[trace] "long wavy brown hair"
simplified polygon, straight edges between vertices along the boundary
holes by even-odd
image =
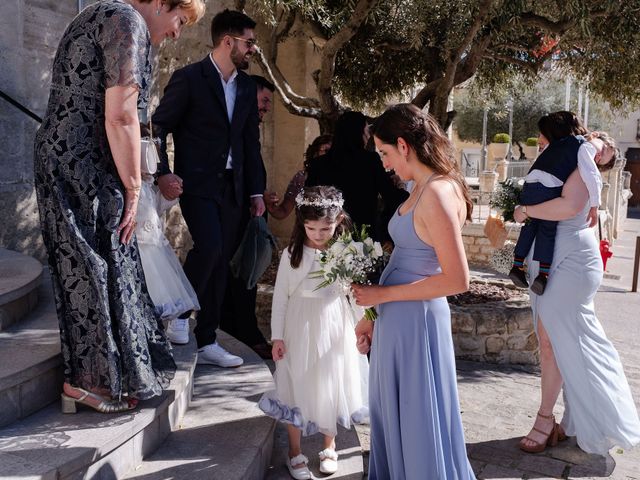
[[[438,174],[447,177],[456,183],[459,187],[466,205],[466,219],[470,222],[473,206],[468,187],[456,160],[454,147],[441,128],[432,116],[422,111],[413,104],[398,104],[388,108],[373,124],[370,129],[370,133],[386,144],[397,146],[397,139],[402,137],[416,153],[418,160]]]

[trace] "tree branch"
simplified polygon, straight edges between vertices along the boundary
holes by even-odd
[[[537,62],[533,63],[522,60],[506,55],[496,53],[489,50],[484,54],[482,58],[489,59],[497,60],[516,65],[528,70],[533,74],[537,74]]]
[[[569,18],[557,21],[551,20],[543,16],[530,12],[523,12],[518,19],[521,25],[536,26],[547,32],[561,35],[565,33],[570,27],[574,25],[575,21],[574,19]]]
[[[321,62],[320,73],[318,77],[318,86],[319,98],[321,107],[324,112],[335,112],[339,110],[339,106],[333,94],[332,84],[335,68],[335,60],[338,53],[357,32],[359,28],[372,10],[377,4],[379,0],[359,0],[354,9],[349,19],[337,33],[327,40],[321,51]]]
[[[301,115],[318,118],[319,112],[315,111],[319,109],[320,103],[317,99],[302,96],[293,91],[293,90],[276,64],[275,61],[271,62],[267,60],[261,49],[257,49],[255,57],[258,59],[262,69],[274,84],[285,106],[290,110],[290,105],[304,113],[291,112]]]

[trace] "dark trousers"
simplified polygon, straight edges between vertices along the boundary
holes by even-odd
[[[530,219],[530,221],[523,225],[514,250],[514,256],[523,258],[527,256],[535,240],[535,245],[533,259],[540,262],[551,264],[553,260],[557,227],[558,221],[551,221],[535,219]],[[519,199],[521,205],[535,205],[559,197],[562,191],[562,187],[546,187],[539,183],[525,183]]]
[[[231,175],[226,173],[222,201],[183,194],[180,199],[182,213],[193,240],[194,245],[187,255],[184,265],[184,270],[197,295],[201,308],[197,316],[197,323],[194,331],[199,349],[216,341],[216,330],[220,324],[222,305],[227,284],[229,261],[238,245],[239,232],[241,227],[241,207],[236,203]]]
[[[256,310],[257,286],[251,289],[247,289],[245,281],[240,278],[236,278],[229,271],[228,276],[227,287],[222,308],[221,328],[228,333],[247,345],[250,346],[266,343],[266,339],[258,328]],[[243,210],[241,225],[241,235],[237,243],[239,243],[246,227],[250,219],[248,204]]]

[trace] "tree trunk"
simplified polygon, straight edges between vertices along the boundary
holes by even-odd
[[[446,92],[437,91],[431,99],[429,103],[429,112],[436,120],[443,130],[447,130],[451,124],[455,116],[456,112],[447,110],[450,91]]]
[[[317,119],[320,130],[321,135],[329,134],[333,135],[335,130],[335,125],[338,118],[341,112],[337,111],[329,113],[322,112],[320,117]]]

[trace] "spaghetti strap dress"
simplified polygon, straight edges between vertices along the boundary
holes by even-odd
[[[537,331],[537,322],[541,320],[551,342],[555,358],[563,379],[563,391],[565,410],[562,424],[567,434],[575,437],[579,446],[585,452],[604,455],[615,445],[628,449],[640,442],[640,421],[618,353],[607,337],[594,312],[594,298],[603,277],[603,266],[595,233],[587,224],[588,203],[576,217],[559,222],[556,236],[554,255],[547,286],[543,295],[539,296],[530,291],[533,316]],[[539,263],[531,259],[532,247],[528,260],[530,281],[538,275]]]
[[[422,301],[391,302],[380,305],[372,342],[369,393],[371,430],[369,476],[371,480],[433,479],[444,480],[469,480],[475,478],[467,457],[458,397],[454,351],[451,331],[450,310],[445,297]],[[407,284],[441,272],[435,250],[420,239],[414,229],[413,209],[401,216],[397,210],[389,224],[389,232],[396,247],[380,280],[381,285]]]

